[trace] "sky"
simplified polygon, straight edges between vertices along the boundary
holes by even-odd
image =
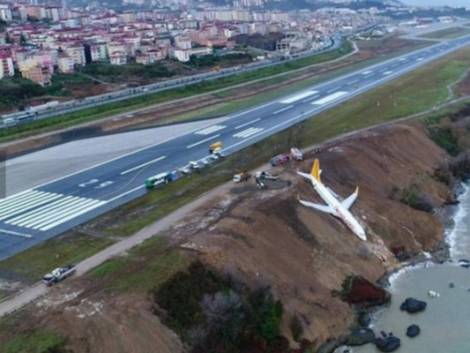
[[[470,0],[402,0],[402,2],[409,5],[430,6],[441,6],[445,5],[450,6],[460,7],[464,6],[465,7],[470,7]]]

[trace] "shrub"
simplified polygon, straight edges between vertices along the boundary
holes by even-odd
[[[400,201],[405,204],[415,209],[420,210],[426,212],[432,212],[433,208],[432,202],[426,195],[421,192],[419,188],[416,184],[413,184],[408,187],[402,190]]]
[[[292,318],[290,324],[290,328],[292,335],[293,339],[297,342],[300,342],[300,340],[303,334],[303,328],[302,323],[298,316],[295,314]]]
[[[276,347],[281,344],[286,344],[286,340],[280,336],[280,325],[283,313],[281,301],[275,300],[267,288],[253,292],[241,285],[235,286],[234,282],[224,278],[210,269],[205,268],[202,263],[196,262],[189,267],[188,271],[177,273],[166,282],[158,288],[153,290],[153,297],[158,306],[165,311],[163,317],[165,322],[179,333],[182,339],[192,347],[191,352],[196,353],[210,353],[214,352],[233,353],[248,351],[256,346],[269,347]],[[296,332],[301,335],[299,327],[295,327]]]
[[[450,128],[446,127],[433,126],[428,128],[429,133],[432,140],[439,146],[445,150],[452,156],[457,156],[460,151],[457,139],[454,134]]]
[[[452,173],[455,177],[460,179],[464,181],[466,181],[470,179],[470,154],[468,153],[462,153],[453,160],[450,164],[450,168]]]
[[[168,325],[180,332],[195,326],[205,323],[205,317],[201,306],[201,302],[205,294],[211,294],[222,290],[227,287],[227,283],[220,277],[210,270],[206,269],[200,262],[195,262],[189,268],[187,272],[179,272],[170,280],[162,284],[161,287],[153,292],[154,300],[166,313],[166,318]]]

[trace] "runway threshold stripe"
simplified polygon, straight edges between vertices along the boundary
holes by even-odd
[[[36,229],[41,229],[45,227],[55,223],[60,222],[59,224],[63,223],[65,218],[71,217],[70,219],[76,218],[78,216],[82,214],[82,210],[91,208],[92,209],[96,208],[106,203],[105,201],[93,200],[89,200],[78,205],[78,206],[63,212],[57,214],[53,217],[49,217],[45,219],[30,226],[31,228]]]
[[[72,198],[74,199],[69,199],[61,203],[62,204],[57,204],[50,208],[39,213],[33,213],[32,217],[17,223],[17,225],[30,228],[34,226],[35,224],[40,223],[49,218],[56,217],[64,211],[72,209],[81,205],[86,199],[76,198]]]
[[[188,149],[190,149],[199,145],[210,141],[219,137],[220,137],[220,134],[215,134],[217,135],[214,135],[205,139],[199,141],[195,143],[191,144],[185,147]]]
[[[140,169],[144,167],[162,160],[166,158],[166,156],[161,156],[145,163],[139,165],[124,171],[120,173],[120,175],[124,175],[134,171]]]
[[[33,199],[29,199],[19,204],[10,207],[6,210],[0,214],[0,221],[16,215],[27,211],[35,207],[41,206],[47,203],[61,198],[63,196],[59,194],[44,193]]]
[[[24,194],[20,197],[8,200],[8,202],[0,203],[0,212],[9,209],[14,206],[36,198],[48,193],[46,193],[37,191],[31,191],[27,194]]]
[[[84,209],[83,209],[79,212],[64,218],[63,218],[56,222],[48,225],[42,228],[39,229],[42,231],[46,231],[66,222],[71,220],[86,213],[103,205],[107,203],[104,201],[99,202],[99,203]]]
[[[49,204],[42,206],[37,209],[32,210],[28,212],[15,217],[6,221],[6,224],[18,225],[19,223],[27,221],[39,215],[43,215],[43,212],[48,212],[56,207],[61,206],[59,205],[65,204],[77,198],[76,197],[68,196],[55,201]]]

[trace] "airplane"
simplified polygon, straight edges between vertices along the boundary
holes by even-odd
[[[315,158],[312,168],[311,173],[309,174],[297,171],[297,174],[311,181],[313,187],[320,197],[325,201],[326,205],[317,204],[299,199],[300,203],[305,206],[311,208],[330,214],[342,220],[351,231],[363,241],[367,240],[366,234],[364,228],[359,223],[349,210],[357,198],[359,189],[356,186],[356,190],[347,198],[341,201],[339,200],[339,196],[332,190],[323,184],[320,177],[321,172],[319,160]]]

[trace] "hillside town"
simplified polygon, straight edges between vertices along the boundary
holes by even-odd
[[[55,6],[37,4],[37,0],[30,3],[14,2],[0,4],[0,78],[19,75],[42,86],[48,86],[54,73],[71,74],[90,63],[108,63],[112,65],[124,65],[130,63],[146,65],[169,59],[187,64],[193,56],[216,55],[245,52],[250,43],[241,44],[240,37],[260,37],[277,32],[275,45],[270,50],[250,51],[254,61],[273,55],[287,55],[308,50],[319,50],[330,44],[330,37],[338,33],[350,33],[357,29],[373,25],[385,21],[375,8],[357,11],[344,8],[294,11],[264,10],[250,10],[251,0],[243,0],[235,7],[198,6],[192,9],[182,5],[177,9],[161,9],[118,12],[111,9],[69,8],[65,1]]]

